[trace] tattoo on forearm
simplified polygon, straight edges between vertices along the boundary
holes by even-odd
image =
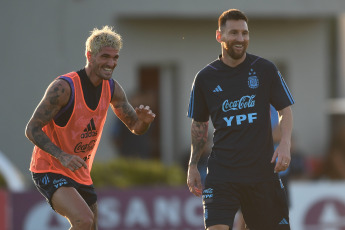
[[[193,121],[191,129],[191,133],[192,145],[191,156],[189,164],[197,164],[204,150],[205,145],[207,141],[208,131],[208,122],[197,122]]]
[[[117,104],[115,108],[117,112],[117,116],[129,127],[131,127],[136,123],[138,118],[137,117],[135,111],[131,105],[127,103],[122,103],[118,105]]]
[[[40,148],[53,156],[57,158],[61,157],[62,150],[58,148],[55,144],[53,144],[49,138],[41,129],[50,122],[61,107],[61,96],[66,92],[62,85],[63,84],[59,83],[54,86],[48,90],[44,98],[37,108],[35,112],[34,116],[31,121],[31,130],[32,142]]]
[[[57,158],[61,157],[62,150],[55,146],[44,132],[37,126],[32,129],[32,135],[34,139],[33,141],[35,145],[36,145],[40,148],[53,156]]]
[[[132,107],[128,104],[124,104],[124,106],[122,106],[122,109],[124,117],[127,121],[129,121],[130,124],[134,124],[136,122],[137,118],[136,114]]]

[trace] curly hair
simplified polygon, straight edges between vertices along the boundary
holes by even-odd
[[[87,39],[85,45],[85,56],[87,56],[87,52],[89,52],[93,55],[97,55],[102,48],[105,47],[111,47],[119,51],[122,47],[122,40],[121,35],[115,32],[113,28],[109,26],[105,26],[101,29],[94,28],[91,32],[91,34]]]

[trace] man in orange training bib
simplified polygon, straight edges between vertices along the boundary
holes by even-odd
[[[33,180],[37,188],[47,200],[55,211],[68,219],[73,230],[97,229],[97,198],[90,175],[93,161],[99,144],[109,105],[118,118],[125,124],[132,133],[140,135],[147,131],[155,116],[148,106],[141,105],[135,109],[129,104],[125,92],[118,82],[112,79],[112,74],[117,64],[119,57],[119,52],[122,47],[122,38],[110,26],[105,26],[101,29],[94,28],[86,42],[85,56],[87,62],[85,68],[78,71],[59,76],[49,85],[42,100],[38,105],[26,127],[26,137],[35,144],[30,165]]]

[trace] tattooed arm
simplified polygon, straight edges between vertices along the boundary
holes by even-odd
[[[194,195],[199,196],[201,195],[202,188],[200,174],[197,168],[197,165],[200,158],[203,153],[207,140],[208,132],[208,122],[198,122],[193,120],[192,122],[191,129],[191,153],[188,170],[187,180],[187,184],[189,188],[189,189]]]
[[[118,82],[114,81],[115,83],[115,87],[114,94],[112,99],[111,104],[112,109],[117,116],[128,128],[132,133],[139,135],[144,134],[148,129],[150,125],[153,121],[156,115],[150,110],[149,106],[145,106],[141,105],[137,108],[134,109],[129,103],[123,89]]]
[[[86,168],[87,166],[86,164],[80,157],[68,154],[64,152],[50,140],[46,134],[41,129],[50,122],[60,110],[61,108],[67,104],[71,93],[71,89],[68,83],[61,79],[57,79],[50,84],[47,89],[44,96],[35,110],[33,114],[26,127],[25,133],[28,139],[41,149],[50,154],[61,162],[63,166],[68,168],[73,171],[78,169],[83,166]]]

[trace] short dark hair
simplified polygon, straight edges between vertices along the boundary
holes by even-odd
[[[224,26],[225,26],[227,20],[243,20],[247,22],[248,24],[248,19],[245,15],[244,13],[237,9],[230,9],[228,10],[223,12],[220,16],[218,20],[218,27],[219,29]]]

